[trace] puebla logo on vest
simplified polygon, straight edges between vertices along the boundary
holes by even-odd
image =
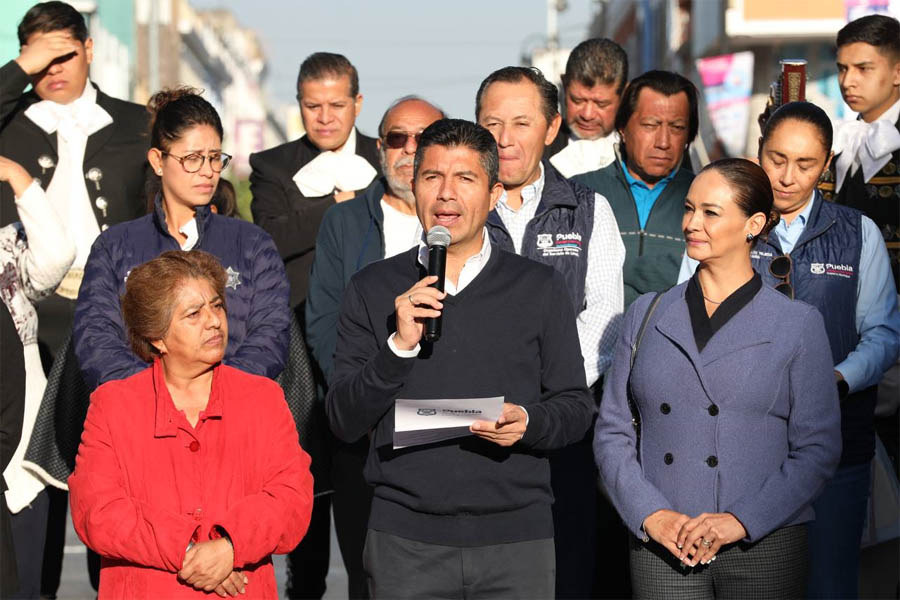
[[[543,257],[558,256],[580,256],[582,251],[582,235],[576,231],[571,233],[543,234],[537,234],[537,247],[541,252]]]
[[[846,278],[852,278],[854,274],[854,270],[853,265],[825,263],[811,263],[810,268],[810,272],[815,275],[828,275]]]

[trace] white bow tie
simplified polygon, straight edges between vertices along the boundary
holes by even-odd
[[[550,163],[565,177],[570,177],[605,167],[615,160],[615,154],[614,145],[619,137],[615,134],[596,140],[582,140],[572,141],[562,150],[550,159]]]
[[[66,105],[47,100],[40,101],[32,105],[25,111],[25,115],[47,133],[51,134],[57,130],[68,142],[74,134],[80,133],[85,136],[89,136],[113,122],[112,117],[101,107],[94,102],[80,98],[75,101]]]
[[[329,195],[336,191],[355,191],[365,188],[376,177],[377,172],[368,161],[359,155],[346,153],[337,153],[333,151],[324,151],[304,166],[294,175],[293,179],[302,194],[307,197],[319,197]]]
[[[867,181],[881,170],[890,160],[892,153],[900,148],[900,133],[894,124],[884,120],[878,120],[872,123],[857,120],[842,123],[835,129],[834,152],[839,153],[836,165],[836,182],[835,193],[840,190],[852,166],[857,160],[863,171],[863,180]]]

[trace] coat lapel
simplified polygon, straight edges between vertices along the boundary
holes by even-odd
[[[97,88],[97,104],[113,117],[113,122],[93,134],[89,136],[85,148],[84,165],[105,146],[115,131],[116,125],[112,110],[107,100],[108,97],[101,91]]]
[[[690,317],[684,295],[686,286],[682,286],[679,297],[663,309],[659,319],[656,324],[657,330],[674,343],[682,350],[691,363],[697,373],[700,383],[708,397],[712,400],[711,389],[705,377],[691,324]]]
[[[701,356],[701,365],[704,369],[718,360],[728,355],[750,347],[772,342],[774,338],[774,325],[777,321],[778,315],[766,313],[758,300],[761,294],[766,293],[766,289],[761,289],[751,301],[736,314],[710,339]]]

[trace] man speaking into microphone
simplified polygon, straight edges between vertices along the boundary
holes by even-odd
[[[352,277],[341,308],[333,375],[325,406],[336,436],[352,441],[372,431],[365,477],[375,490],[363,560],[372,598],[472,597],[553,598],[555,566],[549,468],[544,452],[581,440],[592,420],[594,405],[586,386],[575,318],[562,276],[553,269],[492,246],[485,229],[486,217],[501,195],[496,142],[486,129],[467,121],[444,118],[423,131],[415,157],[413,181],[417,214],[425,232],[439,225],[449,231],[444,290],[433,287],[439,277],[428,275],[428,243],[367,267]],[[399,399],[418,402],[504,398],[498,419],[474,421],[465,437],[397,449],[394,442],[395,405]],[[440,317],[442,328],[440,339],[429,343],[424,336],[426,320]]]

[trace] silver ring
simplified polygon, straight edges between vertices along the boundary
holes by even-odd
[[[709,547],[712,545],[712,541],[708,540],[705,538],[703,538],[701,543],[702,543],[703,546],[708,548]]]
[[[409,294],[408,297],[409,302],[414,306],[415,306],[415,302],[414,302],[411,294]]]

